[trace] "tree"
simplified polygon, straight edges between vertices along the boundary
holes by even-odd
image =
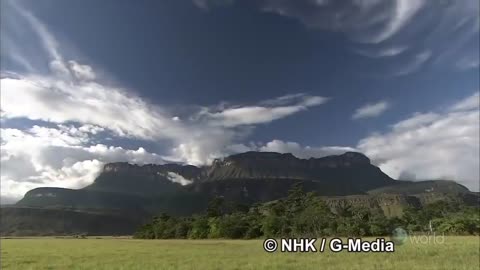
[[[179,219],[178,222],[175,227],[175,238],[178,239],[184,239],[188,237],[189,232],[191,229],[191,219],[187,218],[185,219]]]
[[[234,239],[244,238],[246,232],[248,228],[248,223],[246,222],[244,214],[240,213],[232,213],[234,214],[227,215],[220,221],[220,225],[219,229],[221,237],[229,238]]]
[[[325,235],[330,235],[332,232],[328,228],[332,228],[332,221],[334,216],[330,209],[323,200],[316,196],[312,193],[308,193],[305,198],[303,204],[304,208],[301,212],[297,214],[294,220],[293,225],[292,231],[294,236],[299,237],[317,237]]]
[[[218,217],[222,215],[223,213],[222,209],[224,205],[224,198],[222,197],[217,196],[213,198],[213,199],[209,201],[206,212],[207,217]]]
[[[262,228],[262,224],[261,222],[263,218],[263,215],[261,214],[257,205],[253,205],[250,209],[246,215],[245,219],[248,225],[246,232],[244,237],[248,239],[257,238],[263,235]]]
[[[425,205],[421,208],[409,207],[405,208],[402,217],[386,218],[381,208],[346,204],[341,205],[332,212],[327,204],[319,197],[312,193],[305,194],[300,183],[293,185],[286,198],[275,201],[250,206],[249,208],[225,201],[222,197],[215,197],[209,204],[205,215],[199,215],[183,218],[161,214],[153,218],[151,222],[140,227],[135,234],[135,238],[149,239],[186,238],[200,239],[205,238],[257,238],[262,236],[269,237],[314,237],[335,235],[340,236],[380,236],[389,234],[394,228],[402,227],[411,232],[428,231],[430,223],[434,231],[451,234],[480,234],[480,213],[477,207],[470,207],[454,201],[440,201]]]
[[[209,228],[208,218],[204,216],[198,215],[200,216],[194,216],[191,225],[192,225],[188,237],[194,239],[203,239],[208,237],[209,231],[210,226]]]

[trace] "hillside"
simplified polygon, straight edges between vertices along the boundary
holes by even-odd
[[[87,234],[92,235],[128,235],[146,220],[146,217],[132,213],[128,215],[124,215],[124,213],[89,211],[80,211],[69,209],[56,209],[40,208],[18,207],[2,207],[0,210],[2,220],[0,227],[3,236],[46,236]]]
[[[478,204],[478,194],[471,193],[468,189],[452,181],[426,181],[420,182],[398,181],[391,178],[371,163],[368,157],[360,153],[348,152],[344,154],[320,158],[300,159],[290,154],[262,152],[245,152],[214,161],[211,166],[199,167],[188,165],[171,164],[138,166],[126,163],[114,163],[106,164],[103,170],[91,185],[78,190],[45,187],[31,190],[14,206],[2,210],[2,234],[24,234],[28,232],[38,234],[47,234],[52,233],[38,224],[64,224],[66,219],[84,215],[89,222],[76,225],[79,229],[66,228],[63,233],[67,234],[76,231],[84,231],[90,233],[99,233],[89,226],[98,219],[112,220],[112,216],[134,218],[126,224],[137,225],[144,218],[161,213],[165,213],[176,216],[186,216],[204,211],[210,199],[219,196],[232,203],[250,205],[256,203],[273,201],[285,197],[292,185],[299,184],[306,193],[312,191],[321,196],[333,210],[347,204],[362,205],[371,208],[380,208],[388,216],[399,216],[406,206],[418,206],[439,200],[458,200],[472,204]],[[62,234],[62,230],[56,227],[55,232]],[[44,212],[49,217],[43,219]],[[113,227],[111,233],[117,233]],[[66,215],[59,214],[66,210]],[[29,230],[22,229],[25,225]]]

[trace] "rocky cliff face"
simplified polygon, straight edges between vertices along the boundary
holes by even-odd
[[[162,165],[150,164],[141,166],[122,162],[116,163],[106,164],[102,172],[95,180],[92,184],[84,188],[85,190],[108,191],[142,194],[143,195],[156,195],[175,192],[179,191],[182,186],[190,184],[201,179],[202,169],[190,165],[168,164]]]
[[[348,152],[342,155],[319,158],[301,159],[297,158],[291,154],[283,154],[271,152],[248,152],[240,154],[232,155],[222,160],[216,159],[210,167],[206,168],[204,180],[241,179],[257,179],[261,178],[276,179],[318,179],[322,177],[322,173],[335,170],[356,168],[363,167],[373,167],[367,157],[360,153]],[[389,178],[388,175],[385,179]]]
[[[198,167],[187,165],[172,164],[158,165],[134,165],[126,163],[112,163],[105,165],[103,170],[94,183],[83,189],[99,191],[110,191],[148,195],[159,195],[170,194],[182,191],[201,193],[210,196],[224,196],[228,199],[250,203],[252,202],[273,200],[285,196],[292,184],[301,181],[306,191],[314,191],[321,195],[340,195],[363,194],[369,190],[394,184],[395,182],[378,168],[372,165],[367,157],[360,153],[348,152],[342,155],[330,156],[320,158],[300,159],[290,154],[284,154],[269,152],[247,152],[215,160],[210,166]]]
[[[234,189],[248,189],[255,193],[251,184],[256,184],[261,188],[261,180],[269,179],[282,180],[289,180],[284,182],[275,182],[276,185],[289,184],[292,180],[318,182],[316,190],[325,195],[336,195],[362,193],[367,190],[392,184],[393,180],[371,164],[369,159],[361,153],[348,152],[342,155],[319,158],[301,159],[297,158],[291,154],[284,154],[269,152],[246,152],[215,160],[211,165],[199,168],[191,165],[168,164],[162,165],[151,164],[142,166],[125,163],[112,163],[105,165],[103,170],[94,183],[86,188],[96,190],[110,190],[151,194],[160,194],[177,190],[179,186],[192,184],[196,186],[195,190],[203,190],[209,192],[212,188],[214,193],[219,190],[215,186],[229,186]],[[257,181],[242,186],[228,181],[239,180],[244,181],[249,179]],[[208,184],[208,182],[227,181],[222,183]]]
[[[116,163],[109,163],[105,165],[102,172],[105,173],[110,173],[125,174],[123,173],[132,174],[140,174],[144,175],[153,174],[166,174],[169,172],[173,172],[182,176],[189,179],[198,179],[201,174],[201,169],[192,165],[169,164],[159,165],[155,164],[139,165],[130,164],[125,162],[118,162]]]
[[[283,154],[271,152],[248,152],[234,155],[221,159],[217,159],[209,166],[201,167],[201,168],[190,165],[169,164],[161,165],[150,164],[141,166],[122,162],[105,164],[102,174],[119,174],[140,175],[144,176],[149,175],[158,175],[165,176],[169,173],[175,173],[192,182],[231,179],[296,179],[303,180],[308,179],[313,180],[322,177],[322,173],[328,170],[373,167],[367,157],[360,153],[348,152],[342,155],[319,158],[301,159],[297,158],[291,154]],[[389,179],[387,175],[382,175],[382,178]]]
[[[91,185],[79,190],[56,188],[40,188],[29,191],[16,207],[27,208],[53,209],[71,211],[89,212],[88,218],[93,217],[90,213],[99,211],[104,215],[110,215],[106,220],[112,220],[111,215],[132,215],[148,216],[164,212],[173,215],[188,215],[204,211],[210,199],[215,196],[222,196],[228,201],[247,204],[272,201],[285,197],[292,185],[300,183],[305,192],[313,191],[324,198],[328,205],[334,210],[349,204],[362,205],[371,208],[380,208],[388,216],[400,216],[405,206],[420,206],[441,199],[452,199],[461,200],[478,206],[479,196],[453,181],[425,181],[421,182],[395,181],[382,172],[379,168],[371,164],[369,159],[362,154],[351,152],[339,155],[320,158],[300,159],[290,154],[259,152],[246,152],[214,161],[210,166],[202,167],[174,164],[138,166],[126,163],[116,163],[106,164],[102,172]],[[10,220],[17,220],[18,216],[26,210],[14,210],[5,212]],[[34,213],[45,213],[40,210]]]

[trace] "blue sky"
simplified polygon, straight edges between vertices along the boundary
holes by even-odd
[[[337,1],[232,0],[156,1],[1,1],[2,131],[2,198],[6,201],[16,200],[29,188],[48,185],[77,188],[89,184],[105,162],[161,163],[172,161],[205,165],[215,158],[246,150],[292,152],[301,158],[316,157],[352,150],[363,152],[392,177],[416,179],[453,179],[478,191],[479,8],[478,1],[389,0]]]

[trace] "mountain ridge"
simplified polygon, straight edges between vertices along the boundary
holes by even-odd
[[[75,219],[83,216],[96,223],[95,217],[101,218],[102,214],[92,215],[92,211],[106,214],[103,220],[112,221],[119,216],[138,216],[133,219],[127,219],[132,228],[150,216],[163,213],[179,216],[190,215],[204,211],[211,199],[219,196],[232,203],[248,205],[272,201],[286,197],[292,185],[300,185],[305,192],[314,192],[323,198],[332,209],[349,204],[357,204],[380,209],[388,216],[399,216],[405,207],[413,206],[420,207],[424,204],[438,200],[457,200],[477,205],[479,196],[453,181],[434,181],[414,182],[394,180],[371,163],[370,159],[361,153],[351,152],[319,158],[301,159],[289,153],[285,154],[270,152],[245,152],[214,160],[211,165],[199,167],[180,164],[155,164],[137,165],[124,162],[118,162],[105,164],[102,171],[91,185],[76,190],[70,189],[42,187],[31,190],[14,206],[1,212],[13,221],[7,223],[2,217],[2,232],[19,233],[34,232],[37,227],[32,222],[37,218],[42,225],[42,230],[49,221],[42,218],[42,212],[56,219],[62,218],[61,211],[70,211],[68,215]],[[75,231],[91,230],[92,226],[82,223],[81,227],[75,227]],[[30,213],[36,218],[22,217],[26,213]],[[15,230],[25,226],[29,229]],[[86,212],[85,216],[77,212]],[[66,223],[60,219],[59,224]],[[49,212],[42,211],[49,208]],[[113,234],[119,230],[112,230]]]

